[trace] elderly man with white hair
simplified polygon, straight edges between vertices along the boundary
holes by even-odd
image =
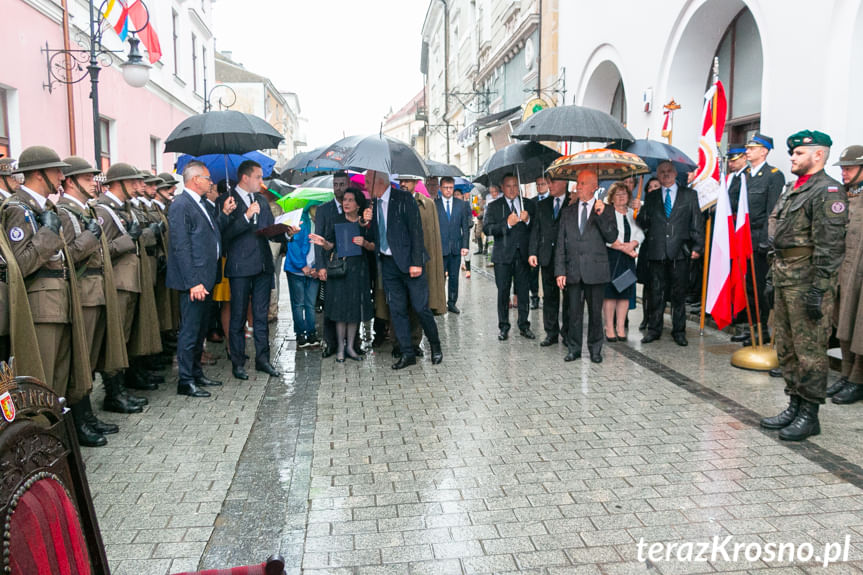
[[[387,301],[390,309],[391,321],[402,355],[392,368],[400,369],[416,364],[416,357],[412,343],[408,312],[409,304],[418,316],[424,332],[430,343],[433,364],[440,364],[443,356],[437,327],[428,303],[429,297],[428,279],[425,270],[428,255],[424,246],[422,226],[419,210],[416,202],[410,193],[390,187],[389,174],[370,170],[366,173],[366,184],[373,197],[373,207],[365,210],[362,218],[371,224]]]

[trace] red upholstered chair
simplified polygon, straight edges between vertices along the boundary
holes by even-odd
[[[51,389],[30,377],[15,377],[7,364],[0,361],[0,522],[3,526],[2,572],[14,575],[110,575],[109,569],[71,417],[64,417],[63,399],[56,396]],[[257,565],[199,572],[194,575],[284,575],[284,559],[275,555],[264,563]]]

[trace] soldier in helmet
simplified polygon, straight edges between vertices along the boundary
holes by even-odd
[[[156,187],[159,200],[162,204],[162,211],[165,212],[173,197],[179,182],[173,174],[166,172],[164,172],[157,175],[162,179],[163,183]]]
[[[118,310],[123,330],[123,340],[129,356],[133,330],[141,289],[141,269],[139,241],[142,235],[142,226],[127,212],[127,205],[134,182],[144,178],[131,164],[116,163],[110,167],[106,174],[105,182],[109,189],[97,198],[94,209],[108,246],[113,268],[114,283],[117,291]],[[130,395],[125,388],[125,381],[141,382],[140,388],[147,382],[147,389],[156,389],[155,384],[150,384],[134,373],[127,378],[122,370],[111,373],[103,373],[106,394],[103,408],[107,411],[122,413],[138,413],[147,402],[146,398]],[[126,372],[134,371],[131,366]]]
[[[8,198],[18,190],[19,183],[13,173],[15,162],[14,158],[4,157],[0,159],[0,202]]]
[[[91,368],[102,372],[103,382],[112,373],[128,366],[117,307],[117,298],[108,248],[96,215],[88,204],[96,195],[98,170],[94,168],[83,158],[72,156],[63,160],[70,166],[63,169],[65,179],[63,196],[56,206],[60,216],[63,234],[73,261],[81,293],[81,302],[84,331],[88,346]],[[107,444],[105,435],[119,432],[118,426],[99,420],[93,412],[89,393],[70,407],[80,445],[95,447]],[[111,308],[111,313],[106,315],[106,307]]]
[[[819,406],[825,401],[828,371],[827,345],[830,333],[838,271],[845,251],[845,230],[847,222],[847,198],[840,184],[823,171],[833,142],[828,135],[818,131],[803,130],[786,139],[793,173],[798,177],[780,197],[769,221],[774,256],[766,285],[766,298],[775,300],[774,334],[779,362],[786,384],[785,391],[789,398],[789,406],[778,415],[762,419],[761,426],[768,429],[778,429],[780,439],[798,441],[820,433]]]
[[[840,165],[848,203],[848,225],[845,238],[845,256],[839,271],[839,303],[836,318],[837,336],[842,354],[841,379],[827,389],[827,396],[832,395],[832,402],[838,404],[849,404],[863,399],[863,288],[861,280],[863,276],[863,145],[853,145],[846,148],[835,165]]]
[[[62,237],[60,217],[47,197],[57,193],[64,179],[62,168],[70,167],[52,149],[42,146],[33,146],[21,152],[16,173],[24,174],[24,183],[17,192],[4,202],[2,209],[2,222],[13,255],[24,279],[45,382],[59,395],[66,397],[71,405],[80,400],[90,389],[92,385],[89,362],[81,324],[81,313],[77,280],[71,268],[73,261]],[[96,238],[91,235],[88,241],[96,244]]]

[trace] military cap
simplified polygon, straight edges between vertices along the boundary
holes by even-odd
[[[71,156],[62,160],[69,165],[62,170],[64,175],[68,177],[71,176],[87,174],[99,174],[100,170],[96,169],[86,160],[77,156]]]
[[[179,182],[172,173],[164,172],[157,175],[162,179],[162,183],[158,185],[158,188],[166,188],[175,186],[179,184]]]
[[[69,165],[61,160],[58,154],[51,148],[44,146],[31,146],[22,151],[19,158],[17,167],[12,173],[23,173],[40,170],[54,168],[67,168]]]
[[[118,181],[127,180],[143,180],[145,176],[141,173],[133,166],[127,163],[119,162],[110,166],[110,167],[106,173],[105,183],[108,184]]]
[[[789,155],[796,148],[800,146],[823,146],[828,147],[832,146],[832,139],[825,133],[818,131],[803,130],[793,134],[787,138],[787,144]]]
[[[158,186],[164,182],[161,178],[147,171],[142,171],[142,175],[144,176],[144,183],[149,185],[154,184]]]
[[[727,156],[728,160],[734,160],[740,158],[746,151],[745,147],[735,145],[734,147],[729,147],[727,152]]]
[[[747,143],[745,147],[763,147],[769,150],[772,150],[774,146],[772,138],[763,134],[757,131],[750,139]]]
[[[840,156],[839,160],[833,165],[840,166],[848,166],[863,165],[863,146],[859,145],[852,145],[845,148]]]

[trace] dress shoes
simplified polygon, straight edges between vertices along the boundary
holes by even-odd
[[[431,344],[431,356],[432,364],[435,365],[442,363],[443,356],[440,343],[439,342],[435,344]]]
[[[581,352],[575,351],[569,351],[565,357],[564,358],[564,362],[569,362],[577,360],[581,358]]]
[[[746,341],[751,339],[749,333],[745,332],[741,332],[741,333],[731,336],[730,341],[736,343],[742,343]]]
[[[558,343],[558,338],[553,338],[548,336],[540,342],[540,346],[543,347],[550,347],[548,346],[554,345]]]
[[[660,336],[657,334],[648,332],[643,338],[642,337],[641,343],[646,344],[660,339]]]
[[[863,385],[848,382],[839,392],[832,396],[832,403],[840,405],[852,404],[863,399]]]
[[[269,375],[274,377],[278,377],[282,374],[273,366],[268,362],[263,362],[261,363],[256,363],[255,370],[259,372],[267,373]]]
[[[827,397],[831,397],[837,394],[841,390],[843,389],[848,382],[847,378],[842,377],[836,381],[832,384],[828,386],[825,393]]]
[[[520,335],[525,338],[528,339],[536,339],[536,337],[534,333],[529,329],[531,328],[520,329]]]
[[[205,376],[201,376],[195,380],[195,385],[200,386],[210,386],[214,387],[223,385],[222,381],[213,380]]]
[[[782,369],[778,367],[776,368],[770,369],[768,372],[771,377],[778,378],[782,378],[783,376]]]
[[[590,361],[593,363],[602,363],[603,359],[601,353],[591,353],[590,356]]]
[[[401,359],[402,355],[400,347],[396,344],[397,345],[394,345],[392,349],[391,354],[394,359]]]
[[[617,336],[611,337],[606,335],[606,341],[612,343],[614,343],[618,341],[618,340]]]
[[[539,309],[540,304],[539,303],[539,297],[537,296],[531,296],[530,299],[530,309],[534,310]]]
[[[508,339],[509,329],[501,329],[499,333],[498,338],[500,341],[504,341]]]
[[[638,329],[643,332],[646,328],[647,330],[648,323],[647,319],[644,319],[639,325]]]
[[[199,398],[210,397],[211,395],[208,391],[198,388],[195,384],[191,383],[189,384],[178,384],[177,389],[177,394],[186,396]]]
[[[686,347],[688,345],[688,341],[685,335],[681,334],[673,335],[673,339],[676,344],[682,347]]]
[[[249,378],[248,374],[246,370],[243,366],[234,366],[232,369],[232,374],[234,378],[241,380],[248,380]]]
[[[414,357],[406,358],[405,356],[401,356],[397,362],[392,365],[392,370],[399,370],[407,367],[416,364],[416,358]]]
[[[447,308],[448,312],[455,314],[460,314],[460,310],[457,308],[455,304],[448,304]]]

